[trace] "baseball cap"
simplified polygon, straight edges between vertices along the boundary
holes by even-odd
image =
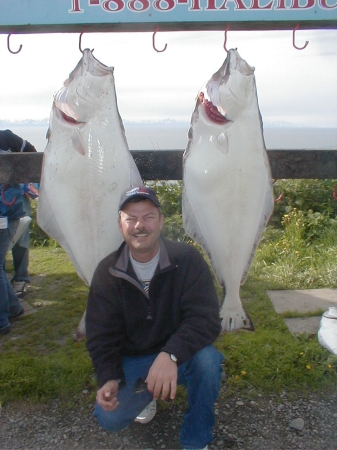
[[[156,207],[160,207],[161,206],[159,201],[154,191],[151,189],[147,187],[143,186],[139,186],[135,187],[128,187],[121,196],[119,210],[122,210],[126,203],[133,199],[138,198],[151,200],[155,205]]]

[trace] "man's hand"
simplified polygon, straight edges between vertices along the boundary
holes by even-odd
[[[96,399],[98,404],[106,411],[113,411],[118,407],[119,403],[117,399],[118,387],[118,382],[115,380],[110,380],[97,391]]]
[[[177,372],[178,374],[177,364],[171,360],[169,353],[161,352],[156,358],[153,363],[150,369],[146,380],[148,389],[153,395],[153,397],[156,401],[160,396],[161,393],[161,399],[165,400],[169,394],[172,401],[175,398],[177,386]]]

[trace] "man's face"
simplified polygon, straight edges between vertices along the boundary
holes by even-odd
[[[119,222],[119,226],[124,238],[124,239],[129,246],[131,253],[134,259],[140,262],[148,262],[156,255],[159,249],[159,238],[164,222],[164,218],[159,209],[149,200],[144,200],[137,203],[127,203],[120,213]]]

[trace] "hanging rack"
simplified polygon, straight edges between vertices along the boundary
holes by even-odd
[[[295,43],[295,33],[299,28],[299,24],[297,24],[297,25],[293,31],[293,44],[294,48],[295,48],[299,50],[304,50],[302,49],[306,48],[309,43],[309,41],[306,41],[303,47],[298,47]]]
[[[9,35],[8,33],[7,40],[7,47],[9,52],[13,54],[17,54],[21,51],[22,47],[22,44],[20,44],[20,46],[18,50],[16,51],[11,50],[10,45],[10,37],[12,33],[10,33]]]
[[[167,44],[165,44],[164,48],[161,50],[157,49],[155,45],[155,36],[159,29],[159,26],[157,26],[154,32],[152,37],[152,41],[153,47],[156,52],[164,52],[166,50],[167,46]]]

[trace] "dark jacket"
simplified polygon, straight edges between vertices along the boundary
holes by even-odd
[[[0,149],[13,152],[36,152],[36,148],[29,142],[23,139],[19,136],[15,134],[10,130],[0,130]]]
[[[87,346],[97,375],[99,386],[113,379],[124,379],[122,367],[122,357],[153,354],[162,351],[172,353],[178,358],[178,364],[184,363],[200,350],[215,341],[221,330],[218,300],[210,271],[201,254],[193,247],[186,244],[164,240],[160,241],[160,260],[149,287],[149,296],[146,295],[139,282],[130,262],[128,247],[124,242],[118,250],[107,257],[99,264],[94,274],[89,293],[86,318],[86,328]]]
[[[26,215],[24,208],[23,199],[24,193],[23,188],[19,184],[9,185],[5,183],[0,185],[0,216],[6,216],[9,221],[17,220]],[[36,152],[36,148],[29,142],[23,139],[19,136],[15,134],[10,130],[0,130],[0,153],[7,151],[10,152]]]

